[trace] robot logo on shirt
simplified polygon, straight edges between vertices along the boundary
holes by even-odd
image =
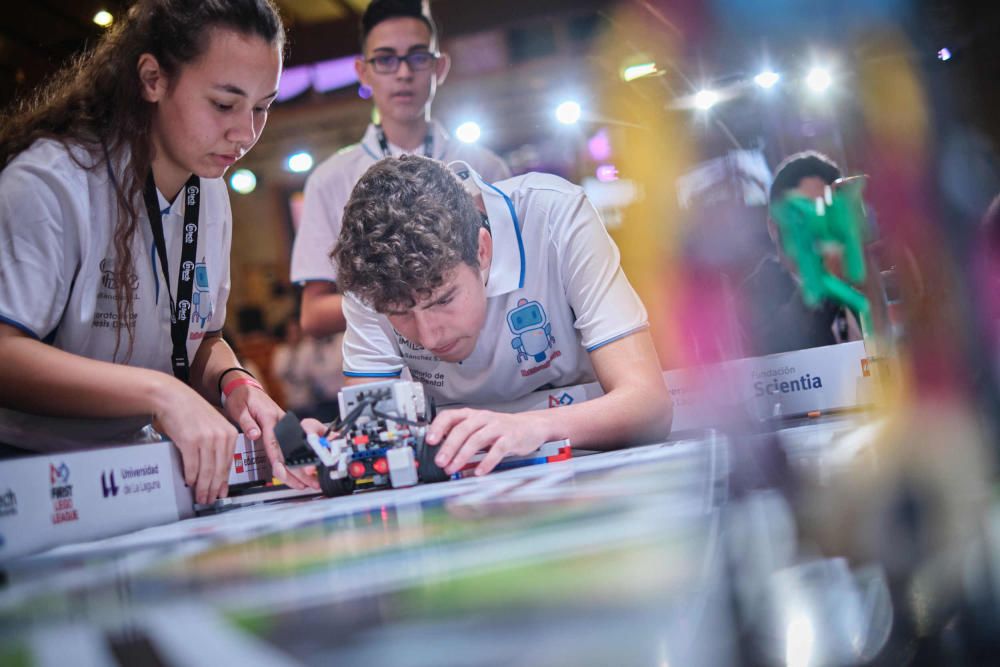
[[[202,261],[195,264],[194,271],[195,282],[192,297],[192,320],[198,320],[201,327],[204,327],[206,322],[211,318],[214,312],[214,306],[209,288],[209,284],[207,268],[203,257]]]
[[[556,342],[551,333],[551,325],[541,304],[537,301],[530,301],[521,297],[515,307],[507,313],[507,323],[514,336],[511,342],[512,347],[517,353],[517,363],[530,359],[538,364],[546,360],[548,350],[552,348]]]

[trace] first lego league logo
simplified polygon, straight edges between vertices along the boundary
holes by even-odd
[[[52,523],[56,524],[79,520],[78,512],[73,505],[73,486],[69,483],[70,477],[70,469],[63,461],[58,467],[50,463],[50,474],[51,494],[53,506]]]

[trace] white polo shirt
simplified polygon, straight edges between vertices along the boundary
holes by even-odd
[[[30,336],[72,353],[102,361],[113,361],[118,323],[113,270],[115,259],[113,233],[118,215],[114,189],[104,165],[89,170],[80,167],[60,142],[41,139],[14,159],[0,174],[0,319]],[[232,219],[226,185],[222,179],[201,179],[197,256],[187,348],[192,363],[205,334],[223,328],[230,285],[229,265]],[[135,324],[133,353],[127,364],[172,373],[170,361],[172,346],[169,301],[144,204],[138,201],[139,227],[133,240],[134,274],[133,281]],[[0,408],[0,442],[30,449],[50,450],[129,440],[149,422],[149,418],[80,420],[37,416]],[[176,295],[183,229],[184,197],[179,195],[172,204],[159,194],[171,281],[170,291]],[[85,165],[92,164],[92,157],[78,147],[72,152]],[[125,331],[116,361],[123,362],[129,341]],[[116,161],[119,181],[124,159]]]
[[[387,319],[348,294],[343,301],[347,325],[344,344],[345,374],[352,377],[395,377],[406,367],[414,380],[422,382],[438,403],[488,404],[513,400],[539,389],[595,381],[589,353],[602,346],[648,327],[646,310],[621,269],[619,252],[582,189],[556,176],[532,173],[489,185],[472,171],[471,176],[483,197],[493,236],[493,257],[486,287],[487,313],[483,329],[470,357],[459,363],[444,362],[396,332]]]
[[[343,212],[354,186],[367,169],[385,156],[379,143],[375,125],[369,125],[361,142],[340,151],[320,164],[308,178],[305,185],[303,211],[293,246],[291,265],[291,281],[298,284],[315,281],[336,282],[336,269],[330,256],[340,234]],[[510,173],[506,165],[498,156],[483,148],[453,140],[439,124],[431,122],[433,141],[432,157],[445,162],[457,160],[465,161],[491,181],[508,178]],[[405,151],[389,143],[390,155],[396,157],[407,152],[423,155],[424,147],[414,151]]]

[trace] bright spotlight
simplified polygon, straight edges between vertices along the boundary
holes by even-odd
[[[564,101],[555,109],[555,116],[559,122],[568,125],[576,123],[581,118],[581,107],[576,101]]]
[[[467,121],[458,126],[455,132],[458,139],[465,143],[474,143],[481,137],[481,128],[475,121]]]
[[[832,78],[830,72],[824,68],[814,67],[807,73],[806,82],[807,86],[813,91],[819,93],[826,91],[832,85]]]
[[[694,97],[694,103],[695,107],[701,110],[706,111],[719,102],[719,94],[714,91],[705,89],[697,92]]]
[[[623,70],[622,77],[625,82],[629,82],[634,80],[640,78],[656,73],[658,70],[655,62],[649,62],[630,66]]]
[[[952,58],[952,54],[948,48],[941,48],[937,53],[937,58],[942,61],[947,61]]]
[[[780,79],[780,74],[770,70],[765,70],[755,76],[754,81],[760,88],[769,89],[778,83]]]
[[[313,157],[307,152],[298,152],[288,157],[287,162],[287,168],[291,171],[297,173],[301,173],[309,171],[313,165]]]
[[[230,179],[230,185],[234,191],[240,194],[248,194],[254,191],[257,181],[255,174],[251,171],[247,169],[239,169],[234,171]]]
[[[109,27],[113,22],[113,15],[107,11],[102,9],[93,16],[92,21],[100,27]]]

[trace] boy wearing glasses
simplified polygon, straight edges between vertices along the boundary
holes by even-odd
[[[370,88],[380,122],[369,126],[360,143],[342,150],[319,165],[306,182],[303,214],[294,244],[291,266],[291,281],[303,285],[301,325],[304,331],[311,336],[325,336],[343,331],[345,327],[341,296],[336,287],[337,269],[329,257],[340,231],[343,211],[355,183],[370,166],[382,158],[410,153],[447,161],[464,160],[491,182],[509,177],[509,171],[501,159],[488,150],[451,139],[442,127],[430,119],[430,109],[437,86],[444,81],[450,66],[449,56],[438,52],[436,30],[432,21],[422,13],[420,0],[372,0],[361,19],[362,51],[355,65],[361,83]]]

